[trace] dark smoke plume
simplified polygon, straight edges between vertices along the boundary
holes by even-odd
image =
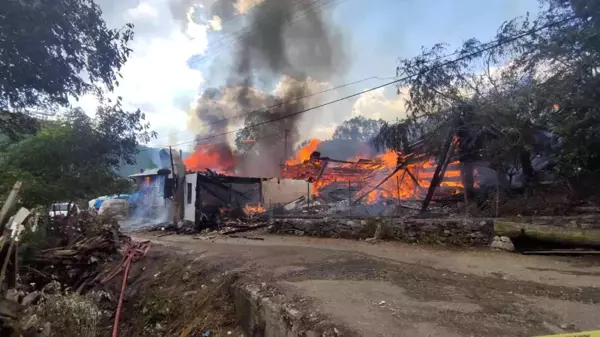
[[[252,155],[248,154],[238,169],[239,173],[246,175],[276,176],[279,172],[279,166],[285,154],[292,155],[293,146],[299,139],[297,124],[302,114],[293,114],[306,108],[306,100],[298,99],[311,93],[309,79],[320,81],[329,81],[332,75],[340,70],[343,64],[342,41],[341,36],[323,19],[322,14],[315,6],[318,2],[308,3],[295,0],[267,0],[248,13],[249,21],[248,30],[243,34],[235,51],[235,63],[231,70],[227,85],[218,92],[235,91],[235,96],[227,95],[226,99],[234,99],[228,106],[237,106],[241,110],[247,112],[279,102],[283,104],[261,112],[259,116],[249,115],[244,126],[256,124],[255,121],[265,121],[284,118],[276,122],[269,123],[263,126],[244,130],[240,134],[253,141]],[[278,96],[264,97],[262,106],[256,106],[256,85],[268,88],[283,78],[289,79],[279,84]],[[200,120],[208,122],[215,117],[225,118],[228,111],[217,108],[210,110],[202,109],[195,111]],[[227,17],[226,11],[233,7],[234,0],[218,0],[211,5],[211,9],[223,10],[223,15]],[[221,101],[226,97],[215,95],[215,89],[210,89],[202,95],[212,99],[217,96]],[[283,145],[283,135],[288,132],[287,150]],[[281,135],[278,139],[267,138],[263,135]]]

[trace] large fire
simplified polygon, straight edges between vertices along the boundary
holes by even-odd
[[[297,151],[294,157],[287,160],[285,165],[296,165],[301,164],[310,159],[310,154],[316,151],[321,142],[320,140],[316,139],[310,139],[307,145],[304,146]]]
[[[282,174],[284,178],[309,180],[313,182],[313,195],[319,195],[330,187],[340,190],[345,188],[355,199],[361,198],[369,204],[385,198],[404,199],[420,199],[424,197],[430,185],[436,166],[435,161],[430,158],[400,155],[396,152],[389,150],[372,158],[366,159],[360,155],[344,161],[322,158],[311,157],[311,153],[316,150],[319,144],[319,140],[311,140],[307,145],[299,150],[292,159],[288,160],[282,170]],[[439,195],[453,195],[463,191],[460,168],[458,162],[451,162],[446,169],[442,182],[435,192]],[[409,164],[392,175],[398,164],[405,160]]]
[[[234,174],[235,166],[236,163],[234,155],[228,144],[224,143],[203,143],[197,145],[192,155],[183,160],[187,170],[194,171],[203,171],[207,169],[215,170],[224,174]]]

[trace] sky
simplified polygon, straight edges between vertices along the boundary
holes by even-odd
[[[228,67],[231,63],[232,47],[231,36],[245,25],[245,15],[221,23],[220,31],[212,31],[210,19],[198,20],[198,11],[193,22],[187,14],[195,0],[95,0],[103,12],[103,16],[109,28],[121,28],[127,21],[134,24],[135,37],[130,46],[134,51],[122,70],[123,78],[114,94],[122,96],[126,107],[142,109],[159,137],[149,145],[164,146],[192,141],[195,135],[204,131],[195,126],[190,115],[190,106],[204,88],[224,86]],[[319,84],[325,87],[333,87],[363,79],[360,83],[310,99],[312,104],[319,104],[388,82],[394,78],[398,58],[415,57],[423,47],[430,47],[436,43],[447,43],[452,50],[469,38],[477,38],[484,42],[492,40],[499,26],[505,21],[527,13],[536,14],[539,2],[532,0],[323,0],[324,6],[320,8],[333,29],[340,33],[344,54],[340,57],[341,71]],[[329,138],[338,123],[359,115],[391,121],[404,117],[404,98],[397,95],[393,85],[351,99],[303,114],[300,129],[305,137]],[[75,103],[91,114],[97,104],[92,96],[88,96]],[[190,144],[182,144],[181,148],[189,150]],[[261,88],[268,91],[276,88]]]

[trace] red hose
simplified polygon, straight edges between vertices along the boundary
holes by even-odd
[[[124,296],[130,267],[132,259],[135,253],[134,251],[127,256],[125,263],[125,267],[122,284],[118,304],[115,315],[114,325],[113,326],[112,337],[118,337],[118,328],[120,315]]]
[[[112,337],[118,337],[118,330],[119,320],[126,288],[129,271],[132,262],[146,255],[150,247],[148,242],[136,243],[126,242],[122,244],[126,247],[126,252],[122,261],[106,278],[100,282],[104,284],[117,275],[124,268],[124,272],[118,304],[115,314],[115,318],[112,333]]]

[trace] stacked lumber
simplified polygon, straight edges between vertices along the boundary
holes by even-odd
[[[31,282],[45,282],[40,280],[40,276],[49,277],[80,291],[99,275],[97,268],[101,263],[110,260],[120,250],[122,241],[118,229],[118,223],[113,219],[102,217],[90,217],[83,214],[67,219],[56,220],[54,233],[60,236],[53,241],[63,243],[56,247],[39,250],[28,262],[29,268],[37,272],[27,275],[32,278]],[[76,236],[69,226],[76,224],[83,227],[76,231]]]

